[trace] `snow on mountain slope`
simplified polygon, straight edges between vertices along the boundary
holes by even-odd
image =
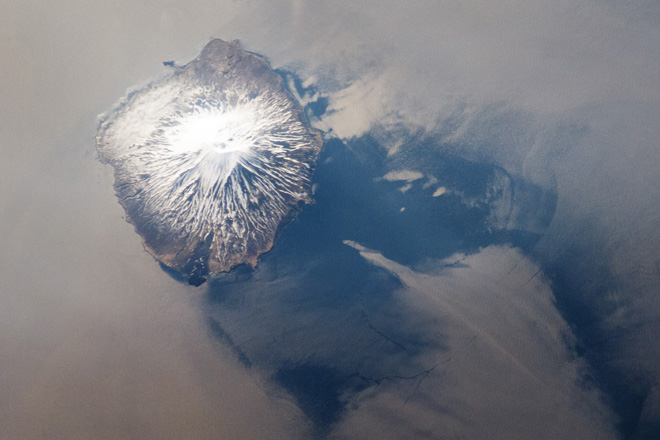
[[[237,41],[212,40],[195,60],[175,70],[171,75],[130,93],[109,113],[101,117],[97,138],[97,147],[101,160],[115,168],[115,190],[129,220],[143,239],[144,248],[166,266],[183,272],[191,284],[202,284],[209,274],[226,271],[243,262],[255,266],[258,256],[271,248],[277,232],[297,211],[300,205],[308,201],[312,174],[322,143],[320,134],[311,128],[300,106],[285,88],[281,79],[260,56],[242,51]]]

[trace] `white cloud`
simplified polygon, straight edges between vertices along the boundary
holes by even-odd
[[[423,178],[424,174],[418,171],[406,170],[398,170],[389,172],[383,176],[383,179],[389,181],[401,181],[412,182]]]
[[[286,2],[252,3],[250,21],[265,16],[290,26],[271,28],[262,35],[249,35],[244,39],[250,48],[268,53],[276,64],[303,65],[306,72],[327,72],[317,75],[321,84],[330,71],[335,78],[326,85],[338,89],[332,97],[333,106],[332,127],[343,137],[355,136],[371,124],[401,119],[429,127],[459,102],[478,107],[485,103],[504,101],[527,110],[554,113],[570,110],[590,102],[626,99],[657,100],[660,96],[656,83],[660,48],[660,36],[655,22],[638,18],[636,3],[625,9],[594,0],[570,1],[509,1],[502,5],[447,0],[438,2],[425,1],[408,4],[393,2],[359,6],[348,2],[328,5],[298,2],[295,14],[291,14]],[[240,19],[224,29],[244,27]]]
[[[446,193],[447,193],[447,189],[443,186],[441,186],[437,188],[432,195],[432,197],[438,197]]]
[[[474,255],[458,258],[462,265],[451,265],[456,258],[436,263],[435,275],[416,272],[354,242],[344,241],[371,263],[390,271],[405,285],[397,295],[407,309],[401,312],[413,315],[425,334],[437,334],[447,347],[441,351],[428,350],[420,358],[420,371],[432,370],[408,380],[385,381],[377,388],[367,390],[356,398],[357,407],[338,428],[338,436],[351,434],[354,438],[435,438],[440,433],[449,438],[496,439],[545,439],[568,438],[598,439],[615,438],[611,425],[611,414],[603,405],[597,392],[580,385],[583,365],[565,344],[572,341],[571,331],[554,307],[552,292],[538,267],[514,249],[503,247],[489,247]],[[391,420],[384,431],[381,420]]]

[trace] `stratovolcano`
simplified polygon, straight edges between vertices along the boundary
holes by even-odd
[[[270,250],[278,232],[310,198],[311,179],[322,143],[320,133],[312,128],[302,108],[264,58],[242,50],[238,41],[227,42],[215,38],[208,43],[197,58],[162,78],[130,92],[108,113],[101,116],[97,137],[97,148],[101,161],[113,165],[115,176],[114,188],[128,220],[142,237],[145,249],[164,265],[182,273],[192,285],[200,285],[211,274],[225,271],[244,263],[255,266],[259,255]]]

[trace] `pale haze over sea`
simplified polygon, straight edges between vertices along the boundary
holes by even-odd
[[[110,2],[0,0],[0,439],[299,439],[316,438],[347,439],[660,439],[660,167],[660,4],[652,1],[389,1],[120,1]],[[265,56],[305,107],[312,125],[326,133],[313,184],[314,199],[284,231],[254,271],[243,267],[194,288],[163,270],[145,250],[114,195],[112,168],[99,162],[95,145],[98,118],[130,90],[169,73],[165,60],[181,65],[195,58],[210,39],[240,40],[243,49]]]

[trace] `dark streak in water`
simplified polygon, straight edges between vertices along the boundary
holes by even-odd
[[[252,363],[244,352],[234,342],[231,336],[225,331],[217,320],[211,317],[207,318],[207,324],[217,339],[224,343],[234,352],[238,359],[245,367],[250,368],[252,365]]]

